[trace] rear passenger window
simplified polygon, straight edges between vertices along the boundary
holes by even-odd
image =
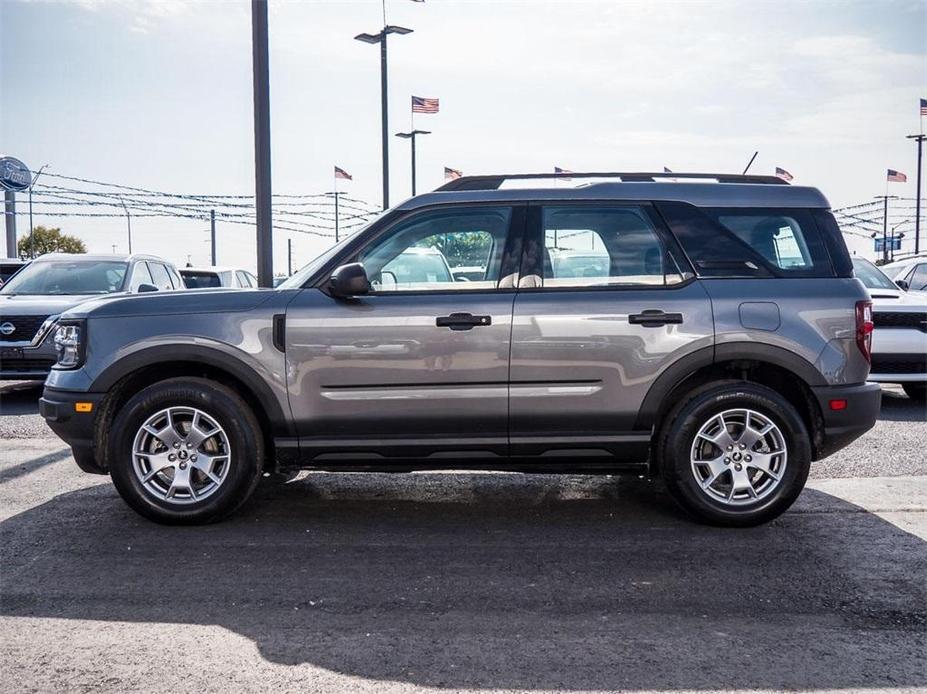
[[[537,277],[526,276],[520,286],[571,287],[662,285],[680,283],[684,278],[666,253],[653,225],[643,209],[635,207],[588,207],[587,206],[544,207],[543,212],[543,242],[540,283]]]
[[[804,270],[813,268],[815,264],[801,225],[795,218],[788,215],[741,213],[739,214],[719,214],[717,218],[719,222],[758,252],[768,261],[782,270]]]

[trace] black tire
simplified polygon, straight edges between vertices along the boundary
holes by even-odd
[[[173,378],[153,384],[136,394],[122,407],[113,424],[108,443],[110,447],[110,475],[120,495],[139,514],[157,523],[182,525],[203,524],[217,521],[232,513],[249,498],[261,478],[265,452],[263,435],[256,417],[246,402],[233,390],[217,382],[201,378]],[[132,452],[136,434],[149,417],[169,407],[194,407],[205,413],[223,428],[232,449],[224,479],[215,491],[202,500],[180,505],[158,498],[147,490],[135,472]]]
[[[714,525],[741,527],[755,526],[776,518],[790,507],[804,487],[809,471],[812,454],[809,436],[802,418],[793,406],[779,394],[767,387],[744,381],[725,381],[703,386],[687,394],[670,412],[657,440],[657,459],[662,478],[672,496],[685,510],[699,521]],[[718,413],[747,407],[778,426],[786,447],[787,461],[780,481],[767,495],[753,503],[735,506],[729,505],[702,490],[696,478],[690,461],[693,443],[702,426]]]
[[[903,383],[902,387],[907,396],[911,399],[916,401],[923,402],[927,399],[927,383],[915,383]]]

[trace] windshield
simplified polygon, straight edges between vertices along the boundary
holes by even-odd
[[[201,272],[181,271],[185,286],[192,289],[209,288],[221,287],[222,285],[219,275],[217,273]]]
[[[859,278],[868,289],[899,289],[885,274],[869,261],[857,258],[852,260],[855,276]]]
[[[112,293],[122,289],[127,269],[127,263],[123,261],[83,260],[35,261],[15,275],[0,289],[0,293],[7,295],[79,295]]]

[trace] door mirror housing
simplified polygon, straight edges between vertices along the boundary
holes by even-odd
[[[895,283],[899,288],[905,291],[909,291],[909,285],[907,281],[902,279],[898,280],[896,280]]]
[[[341,298],[347,298],[367,294],[370,290],[370,282],[363,264],[359,263],[351,263],[337,267],[333,272],[330,281],[330,291],[333,296]]]
[[[156,292],[160,289],[155,285],[147,283],[140,283],[137,289],[137,293],[141,293]]]

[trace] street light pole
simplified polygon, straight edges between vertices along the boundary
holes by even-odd
[[[269,84],[268,12],[268,0],[252,0],[252,56],[254,117],[256,236],[258,282],[260,287],[273,287],[273,279],[271,158],[270,137]]]
[[[923,143],[926,137],[923,133],[918,135],[908,135],[907,138],[914,139],[917,143],[917,163],[915,204],[915,256],[919,253],[920,224],[921,212],[922,167],[922,157]]]
[[[431,134],[431,131],[427,131],[418,129],[413,129],[412,131],[406,132],[396,133],[396,136],[405,139],[410,139],[411,143],[411,190],[412,196],[416,196],[416,137],[419,135],[424,135]]]
[[[381,31],[376,34],[362,33],[353,38],[366,43],[380,45],[381,69],[381,138],[382,160],[383,196],[383,209],[389,209],[389,152],[388,129],[388,93],[387,60],[387,36],[394,33],[401,35],[411,33],[413,29],[392,25],[385,25]]]
[[[32,179],[29,187],[28,194],[29,223],[30,229],[30,256],[35,259],[34,233],[32,197],[33,188],[39,177],[46,167],[48,167],[48,164],[43,165]]]
[[[210,212],[210,226],[211,258],[211,263],[214,267],[217,264],[216,259],[216,234],[215,215],[215,211],[213,208]]]

